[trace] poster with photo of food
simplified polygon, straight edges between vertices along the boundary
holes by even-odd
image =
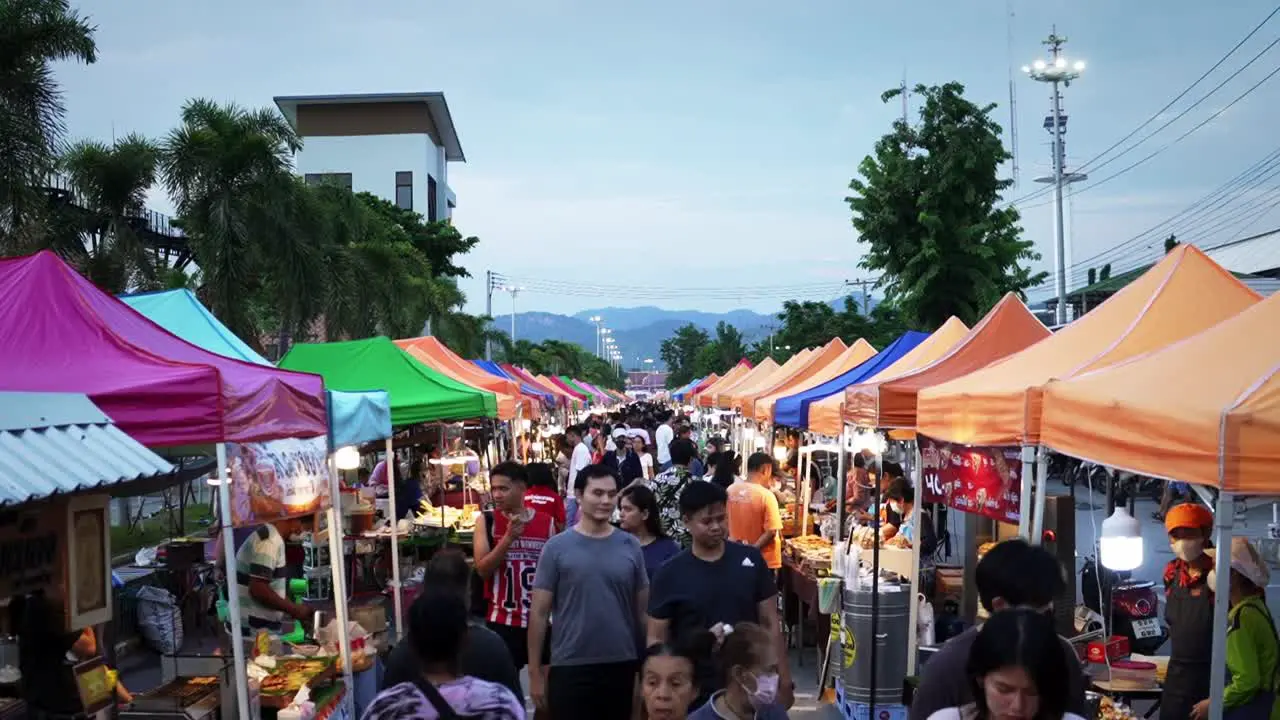
[[[330,504],[326,438],[322,436],[308,439],[286,439],[259,443],[227,444],[232,507],[232,522],[235,527],[252,526],[282,518],[317,512],[328,508]]]
[[[1016,447],[975,447],[947,443],[920,436],[922,496],[925,502],[941,503],[958,510],[974,513],[1006,523],[1018,523],[1020,518],[1020,449]]]

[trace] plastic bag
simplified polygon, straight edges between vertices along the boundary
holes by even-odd
[[[180,609],[174,596],[165,589],[153,586],[143,586],[138,589],[137,596],[138,601],[137,610],[138,623],[143,638],[151,648],[162,654],[176,654],[183,644],[183,628]]]

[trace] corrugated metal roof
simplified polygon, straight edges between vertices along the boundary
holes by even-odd
[[[122,432],[84,395],[61,393],[0,392],[0,506],[15,504],[166,474],[174,471],[171,464]]]
[[[1280,268],[1280,230],[1265,233],[1205,249],[1205,253],[1221,265],[1234,273],[1255,274],[1265,273]]]

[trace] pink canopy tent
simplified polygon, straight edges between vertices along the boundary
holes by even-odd
[[[156,447],[229,442],[249,442],[327,434],[322,377],[243,362],[211,353],[174,336],[111,295],[104,293],[49,251],[30,256],[0,259],[0,390],[72,392],[87,394],[123,431],[145,445]]]
[[[587,401],[587,396],[580,393],[572,388],[555,376],[545,375],[547,376],[539,375],[538,377],[542,379],[574,397],[580,401]]]

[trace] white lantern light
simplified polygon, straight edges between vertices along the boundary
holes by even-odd
[[[345,446],[338,449],[334,455],[335,463],[338,470],[353,470],[360,466],[360,454],[357,448],[353,446]]]
[[[1099,542],[1099,562],[1106,568],[1121,571],[1133,570],[1141,566],[1143,560],[1144,548],[1140,522],[1131,516],[1123,507],[1117,507],[1112,515],[1101,523]]]

